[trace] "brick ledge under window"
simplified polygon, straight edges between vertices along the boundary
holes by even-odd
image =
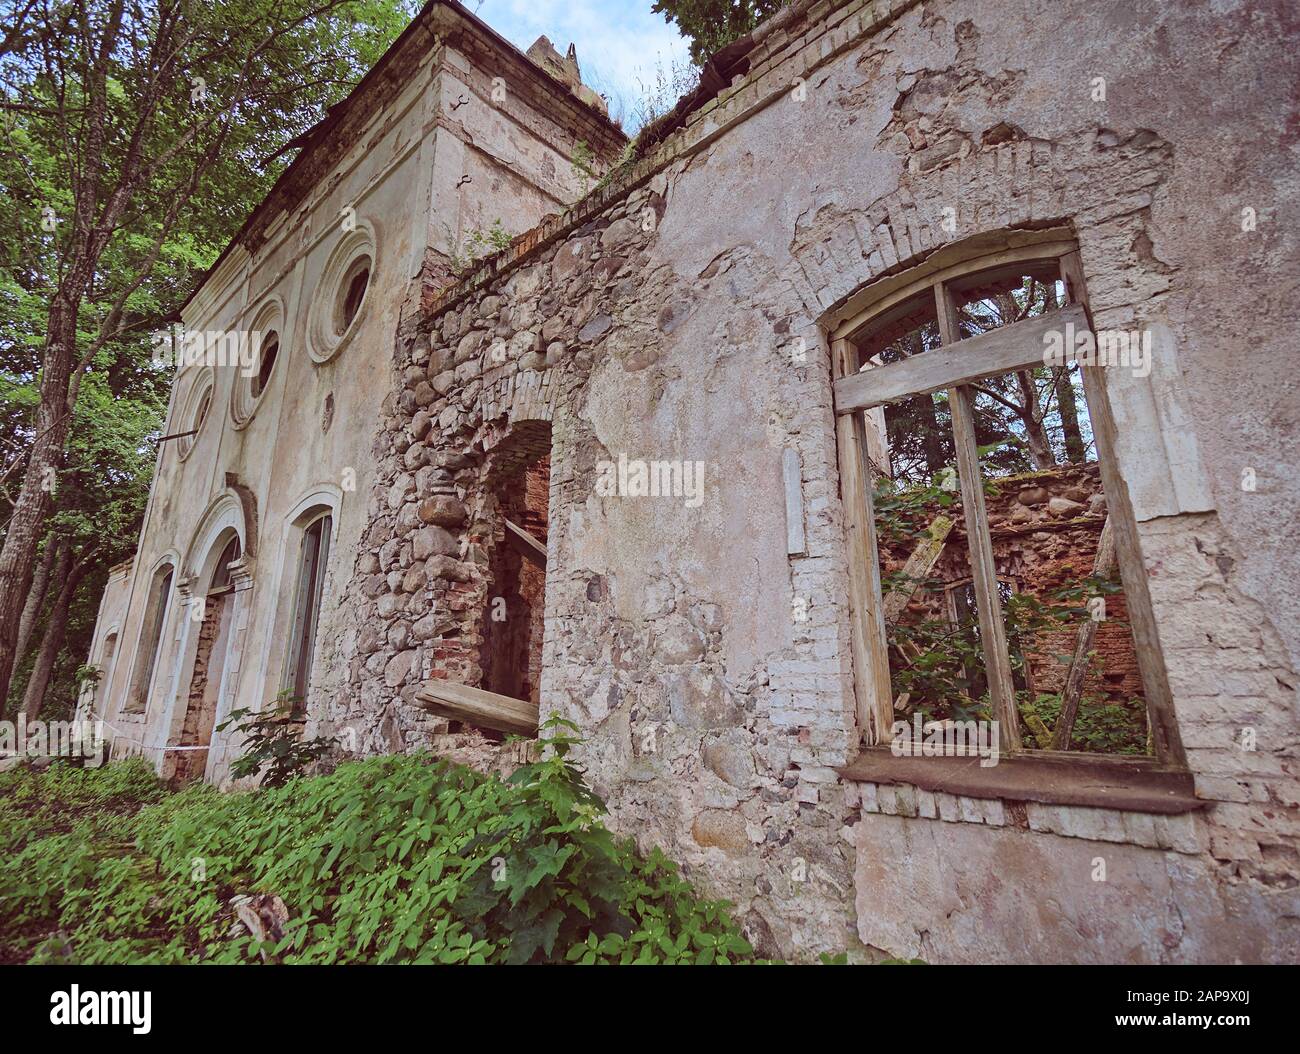
[[[1196,797],[1191,772],[1161,766],[1153,759],[1146,757],[1102,757],[1074,752],[1045,753],[1031,752],[1000,758],[995,766],[981,767],[980,758],[963,756],[913,757],[895,756],[888,747],[865,748],[855,760],[838,771],[844,779],[881,784],[909,784],[925,790],[969,797],[1107,808],[1117,810],[1167,814],[1187,813],[1211,804]]]

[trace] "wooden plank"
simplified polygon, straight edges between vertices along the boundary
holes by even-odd
[[[955,450],[966,524],[969,554],[987,678],[993,712],[1000,724],[1000,741],[1005,754],[1020,750],[1019,721],[1004,622],[999,596],[992,542],[989,532],[975,430],[974,396],[970,387],[960,386],[948,392]],[[939,285],[935,290],[941,340],[944,345],[959,343],[956,307],[946,287]]]
[[[421,707],[437,714],[477,726],[504,732],[536,736],[539,723],[539,707],[535,704],[449,681],[434,679],[424,683],[414,698]]]
[[[802,472],[800,456],[795,449],[788,447],[782,451],[782,468],[785,504],[787,539],[787,555],[804,555],[806,551],[806,542],[802,488]]]
[[[884,406],[878,406],[864,412],[867,440],[867,454],[869,465],[878,475],[892,477],[887,438],[887,424]]]
[[[1089,656],[1098,628],[1098,621],[1089,616],[1078,629],[1075,648],[1062,692],[1062,702],[1055,728],[1052,735],[1052,748],[1056,750],[1070,750],[1072,733],[1089,665]],[[1116,555],[1112,522],[1108,515],[1102,529],[1092,571],[1094,578],[1110,575],[1116,567]]]
[[[1177,814],[1199,809],[1210,803],[1196,798],[1192,776],[1185,771],[1164,766],[1150,758],[1110,757],[1076,752],[1052,753],[1031,752],[1001,758],[995,766],[982,767],[978,757],[961,756],[895,757],[888,748],[866,749],[838,773],[846,779],[879,784],[907,784],[929,791],[979,798],[1095,807],[1161,814]]]
[[[904,360],[834,380],[836,413],[849,413],[912,396],[965,385],[985,377],[1044,365],[1045,337],[1053,333],[1065,334],[1072,324],[1076,333],[1083,332],[1088,326],[1086,314],[1078,305],[1068,305],[1058,310],[1030,318],[951,344],[946,339],[941,347],[912,356]],[[1072,345],[1064,358],[1074,359]]]
[[[849,574],[849,599],[857,723],[862,735],[868,744],[885,743],[893,720],[892,701],[880,590],[879,569],[870,479],[867,471],[865,429],[860,415],[837,416],[836,433]],[[833,371],[839,376],[856,370],[856,350],[848,341],[833,341],[832,346]]]
[[[1075,250],[1077,246],[1072,230],[1067,225],[1043,230],[1010,232],[996,242],[990,243],[987,251],[973,255],[978,250],[974,244],[981,236],[963,240],[961,244],[941,247],[922,263],[899,274],[884,277],[863,287],[830,315],[826,322],[833,338],[855,339],[863,328],[872,323],[882,313],[941,282],[993,268],[1020,262],[1033,263],[1057,258]]]
[[[504,519],[508,539],[521,543],[519,547],[523,552],[545,565],[547,560],[547,550],[545,545],[527,530],[508,519]]]
[[[1157,758],[1165,764],[1186,765],[1161,650],[1132,505],[1126,483],[1119,472],[1116,451],[1117,431],[1101,366],[1081,366],[1080,370],[1088,412],[1097,449],[1101,476],[1110,518],[1114,524],[1116,550],[1146,702],[1153,749]],[[1092,326],[1080,254],[1076,251],[1061,258],[1061,272],[1071,304],[1082,310]]]
[[[927,577],[944,550],[947,538],[955,524],[951,518],[940,515],[933,520],[909,557],[901,571],[906,585],[901,589],[892,591],[884,598],[884,617],[887,625],[892,623],[900,616],[922,580]]]
[[[856,445],[859,451],[864,483],[862,516],[865,545],[863,556],[868,584],[868,625],[870,632],[867,642],[871,667],[873,724],[879,742],[888,742],[894,717],[893,697],[880,573],[878,539],[876,529],[873,498],[874,486],[868,459],[869,444],[867,425],[863,414],[853,414],[852,418]]]

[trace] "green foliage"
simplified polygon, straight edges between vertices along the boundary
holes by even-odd
[[[504,780],[423,756],[393,756],[344,763],[330,775],[294,779],[279,788],[223,794],[201,783],[168,795],[141,761],[115,763],[100,770],[19,771],[0,778],[0,960],[258,963],[265,951],[269,960],[293,963],[729,963],[753,961],[753,953],[721,903],[702,899],[657,850],[641,857],[631,841],[616,839],[600,822],[605,809],[569,759],[572,727],[556,720],[547,726],[542,758]],[[289,909],[282,936],[260,944],[248,933],[232,934],[231,896],[251,892],[276,893]],[[70,802],[100,803],[95,812],[59,819]]]
[[[156,883],[147,861],[132,851],[139,809],[165,800],[168,794],[145,761],[134,759],[91,770],[57,762],[41,773],[24,766],[0,775],[0,962],[62,960],[60,929],[84,919],[93,920],[93,932],[86,931],[77,946],[81,962],[120,962],[138,948],[149,961],[178,961],[177,954],[164,954],[165,941],[138,941],[133,935],[158,929],[149,905]]]
[[[671,111],[681,98],[699,86],[700,69],[691,62],[680,60],[671,61],[666,65],[660,59],[655,65],[653,76],[646,80],[637,77],[640,94],[633,104],[632,127],[638,131],[644,129]]]
[[[502,222],[498,217],[489,229],[475,228],[469,231],[461,242],[457,242],[448,225],[444,224],[451,268],[455,274],[462,275],[471,270],[479,260],[508,248],[513,237],[504,227]]]
[[[897,716],[908,721],[918,712],[924,720],[993,720],[977,613],[973,605],[953,622],[946,616],[897,621],[888,626],[892,688],[896,697],[906,693],[907,700]],[[1090,615],[1086,604],[1090,598],[1118,594],[1123,588],[1116,578],[1091,575],[1067,582],[1045,596],[1008,590],[1001,597],[1009,657],[1026,746],[1048,750],[1061,705],[1060,693],[1032,691],[1026,655],[1033,652],[1035,641],[1074,632]],[[880,543],[911,548],[924,537],[937,515],[952,515],[955,495],[937,486],[898,487],[886,478],[878,479],[872,500]],[[1140,754],[1146,752],[1147,725],[1144,702],[1139,698],[1116,704],[1094,694],[1083,695],[1072,731],[1072,749],[1109,754]],[[947,583],[935,578],[910,579],[900,570],[881,575],[882,594],[898,591],[940,594]],[[985,480],[986,493],[997,494],[998,480]],[[1062,655],[1057,659],[1067,666],[1072,656]],[[1100,660],[1091,655],[1093,670]]]
[[[1130,699],[1120,703],[1086,693],[1082,697],[1071,735],[1071,750],[1111,754],[1140,755],[1148,753],[1146,705],[1142,699]],[[1061,706],[1061,693],[1039,693],[1031,700],[1027,692],[1017,692],[1018,708],[1029,728],[1054,728]],[[1050,739],[1040,734],[1026,738],[1026,745],[1043,749],[1050,747]]]
[[[702,66],[714,52],[753,29],[760,21],[783,6],[784,0],[656,0],[651,9],[678,25],[681,32],[690,42],[690,57],[696,65]]]
[[[597,181],[599,177],[595,165],[595,154],[585,140],[579,139],[575,144],[570,161],[574,168],[582,178],[582,193],[584,197],[593,183]]]
[[[233,730],[243,736],[244,752],[232,763],[231,774],[238,779],[256,777],[263,773],[262,784],[267,787],[279,787],[301,774],[312,764],[329,754],[339,743],[334,737],[303,740],[302,735],[302,722],[293,715],[293,701],[288,692],[281,692],[272,708],[256,712],[246,708],[237,708],[217,727],[217,731]]]
[[[43,546],[64,542],[93,562],[70,607],[66,640],[46,693],[43,717],[69,718],[77,695],[76,667],[84,660],[108,568],[131,553],[138,536],[174,375],[153,361],[150,333],[173,314],[287,164],[280,152],[349,92],[405,26],[416,8],[411,0],[228,0],[219,5],[163,5],[144,0],[111,19],[102,5],[22,5],[27,30],[9,37],[0,58],[0,276],[0,478],[0,523],[7,522],[33,444],[41,378],[48,364],[50,308],[59,290],[76,313],[75,354],[88,356],[67,394],[72,424],[51,484],[54,509],[43,526]],[[30,651],[9,688],[10,712],[23,695]],[[72,260],[96,256],[84,279],[69,288]],[[32,635],[31,648],[39,647],[48,613]],[[104,63],[103,98],[91,73]],[[81,215],[77,207],[77,191],[87,191]],[[103,127],[102,148],[92,130]],[[126,203],[110,216],[110,202]],[[194,97],[201,80],[207,96]]]

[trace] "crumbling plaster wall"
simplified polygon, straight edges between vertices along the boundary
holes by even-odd
[[[1280,468],[1294,457],[1293,384],[1280,376],[1296,258],[1282,219],[1294,204],[1284,145],[1295,36],[1282,7],[955,2],[815,4],[816,19],[766,39],[748,77],[702,109],[663,150],[664,168],[603,209],[546,229],[508,262],[441,299],[424,332],[398,340],[395,389],[383,408],[371,520],[349,602],[369,636],[352,661],[352,689],[332,717],[382,727],[386,747],[441,746],[443,728],[411,703],[422,679],[477,674],[459,646],[486,556],[472,541],[482,483],[501,438],[530,420],[550,421],[553,439],[543,708],[576,719],[588,740],[582,755],[618,829],[665,848],[711,892],[731,898],[760,949],[795,956],[855,946],[946,961],[1279,960],[1297,957],[1300,791],[1296,769],[1294,539],[1295,484]],[[918,262],[939,245],[989,230],[1064,221],[1076,227],[1097,325],[1152,329],[1156,366],[1148,380],[1110,372],[1107,380],[1180,727],[1206,812],[1175,817],[927,795],[906,787],[840,784],[834,772],[855,750],[843,544],[826,346],[818,323],[862,283]],[[704,502],[600,494],[600,463],[620,458],[703,461]],[[784,448],[800,454],[807,552],[787,556],[780,464]],[[1258,202],[1259,229],[1239,227],[1246,196]],[[1242,467],[1255,466],[1262,488],[1241,490]],[[1105,104],[1089,94],[1095,76],[1107,78]],[[1243,726],[1255,730],[1255,751],[1238,746]],[[1274,539],[1260,539],[1256,517],[1269,516]],[[1169,98],[1202,100],[1171,112]]]
[[[381,464],[367,576],[359,579],[359,626],[372,627],[358,685],[360,713],[397,696],[403,704],[382,710],[397,745],[443,747],[440,723],[411,704],[420,682],[439,675],[478,683],[476,640],[465,638],[486,598],[487,553],[474,541],[493,459],[513,432],[539,419],[551,422],[551,495],[542,706],[577,721],[589,739],[584,757],[619,826],[695,867],[705,865],[769,949],[850,943],[850,855],[840,839],[836,766],[849,760],[851,729],[840,526],[834,514],[829,375],[824,357],[794,371],[784,342],[797,298],[760,262],[727,246],[687,279],[675,267],[663,197],[675,174],[665,174],[504,280],[436,319],[429,339],[412,342],[403,395],[388,403],[389,455]],[[701,462],[704,486],[698,507],[684,494],[663,497],[601,496],[601,464],[620,458]],[[786,445],[802,450],[809,554],[792,564],[785,555],[780,454]],[[793,618],[792,584],[811,603],[806,622]],[[340,712],[338,720],[359,724],[361,715]],[[419,409],[402,412],[407,393]]]
[[[616,152],[607,129],[599,133],[572,119],[572,115],[542,113],[528,101],[508,66],[470,46],[469,40],[450,41],[443,51],[433,90],[435,104],[428,113],[440,132],[433,156],[433,202],[428,214],[428,244],[445,253],[462,250],[473,231],[488,233],[496,222],[512,237],[533,227],[543,215],[559,211],[582,194],[585,179],[572,163],[579,139],[587,141],[596,154],[592,166],[600,172]]]
[[[1286,357],[1286,293],[1267,311],[1256,298],[1273,284],[1295,290],[1294,228],[1281,221],[1295,199],[1282,144],[1264,128],[1282,126],[1297,79],[1281,39],[1296,37],[1281,5],[1221,5],[1215,12],[1174,6],[1064,5],[1047,14],[1036,5],[923,4],[900,19],[868,63],[878,107],[869,124],[899,186],[883,203],[894,247],[944,237],[933,222],[946,206],[957,210],[956,236],[993,225],[1068,217],[1077,229],[1097,326],[1150,329],[1154,339],[1154,370],[1145,381],[1115,369],[1106,378],[1120,433],[1120,466],[1132,497],[1179,724],[1199,796],[1217,804],[1189,820],[1191,839],[1174,850],[1197,858],[1153,854],[1141,867],[1168,874],[1165,901],[1182,909],[1176,926],[1140,896],[1139,863],[1130,857],[1117,875],[1113,850],[1095,844],[1081,854],[1054,840],[1056,892],[1022,949],[997,950],[957,934],[952,911],[969,912],[972,928],[988,930],[988,889],[957,879],[958,902],[935,903],[918,874],[964,876],[984,834],[954,828],[899,844],[896,824],[873,814],[875,788],[865,788],[859,844],[859,930],[867,942],[946,959],[1288,959],[1300,957],[1295,886],[1300,875],[1295,662],[1298,628],[1292,581],[1296,560],[1294,484],[1281,468],[1295,459],[1296,386],[1277,374]],[[1088,809],[1059,809],[1064,820],[1038,823],[1031,805],[1028,829],[1105,843],[1138,818]],[[980,814],[980,803],[917,803],[902,789],[880,787],[881,811],[923,816]],[[871,858],[907,852],[909,883],[890,892],[884,912],[870,908],[879,885]],[[1108,913],[1127,901],[1139,922],[1128,932],[1101,932],[1078,921],[1096,907]],[[1110,884],[1093,882],[1080,863],[1087,853],[1110,860]],[[833,248],[809,275],[853,274]],[[1259,537],[1261,515],[1277,528],[1283,546]],[[1242,206],[1254,204],[1259,229],[1242,231]],[[825,223],[807,242],[835,244]],[[1261,480],[1254,492],[1241,486],[1248,466]],[[1106,78],[1104,104],[1091,96],[1097,76]],[[864,254],[878,235],[857,228]],[[1232,112],[1231,130],[1206,114]],[[818,209],[844,208],[839,191]],[[1014,906],[991,929],[1014,925]],[[1257,71],[1269,68],[1280,76],[1266,85]],[[1256,749],[1241,749],[1245,730]]]
[[[564,158],[570,146],[557,111],[534,113],[524,96],[551,88],[541,72],[514,74],[509,95],[495,108],[481,91],[449,121],[450,101],[489,83],[496,66],[484,71],[450,44],[438,44],[411,66],[396,95],[361,115],[361,131],[339,148],[336,160],[296,206],[270,223],[260,244],[233,247],[184,308],[186,330],[248,334],[265,304],[277,303],[280,351],[267,385],[246,423],[236,425],[230,406],[240,369],[237,363],[189,364],[176,375],[166,430],[175,434],[191,427],[182,415],[194,387],[212,378],[213,396],[204,424],[187,453],[175,441],[162,444],[136,559],[120,614],[118,658],[95,702],[126,750],[147,752],[158,764],[183,727],[199,619],[190,616],[205,584],[195,572],[210,553],[195,548],[217,502],[231,498],[233,477],[246,503],[234,522],[247,562],[249,595],[241,598],[232,674],[216,720],[236,707],[264,708],[281,689],[301,532],[294,519],[313,506],[332,509],[333,534],[312,674],[312,693],[329,700],[348,685],[349,663],[340,654],[358,630],[338,600],[351,577],[369,517],[366,502],[374,476],[373,445],[382,393],[389,388],[394,335],[417,307],[433,234],[459,236],[477,219],[463,216],[469,186],[479,213],[521,230],[578,193],[581,178]],[[313,313],[332,307],[326,276],[332,254],[353,226],[370,234],[372,265],[369,287],[357,322],[343,344],[327,357],[308,353]],[[162,560],[178,564],[150,706],[145,714],[122,713],[154,571]],[[214,733],[207,777],[221,783],[238,748],[229,734]],[[466,142],[462,119],[477,115],[477,148]],[[455,39],[468,48],[472,39],[461,31]]]

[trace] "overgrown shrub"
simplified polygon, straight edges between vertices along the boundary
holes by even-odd
[[[394,756],[344,763],[331,775],[295,778],[280,788],[224,793],[202,784],[168,795],[140,762],[117,763],[70,778],[66,769],[8,774],[0,788],[0,830],[18,813],[30,819],[0,859],[0,957],[9,962],[64,956],[79,962],[260,962],[318,963],[739,962],[754,956],[721,902],[702,899],[657,850],[645,857],[603,827],[604,807],[567,756],[574,741],[558,722],[551,727],[544,758],[504,780],[423,756]],[[236,923],[229,902],[237,894],[274,893],[288,909],[281,936],[260,942]],[[61,800],[116,803],[61,829],[53,822]],[[42,800],[41,809],[23,815],[14,802]]]
[[[280,693],[273,708],[256,712],[244,707],[233,710],[225,721],[215,727],[217,731],[232,730],[243,738],[243,752],[231,766],[231,775],[237,779],[262,776],[261,785],[270,788],[282,786],[328,754],[339,745],[336,737],[319,737],[309,740],[302,738],[302,722],[294,717],[292,700],[287,693]]]

